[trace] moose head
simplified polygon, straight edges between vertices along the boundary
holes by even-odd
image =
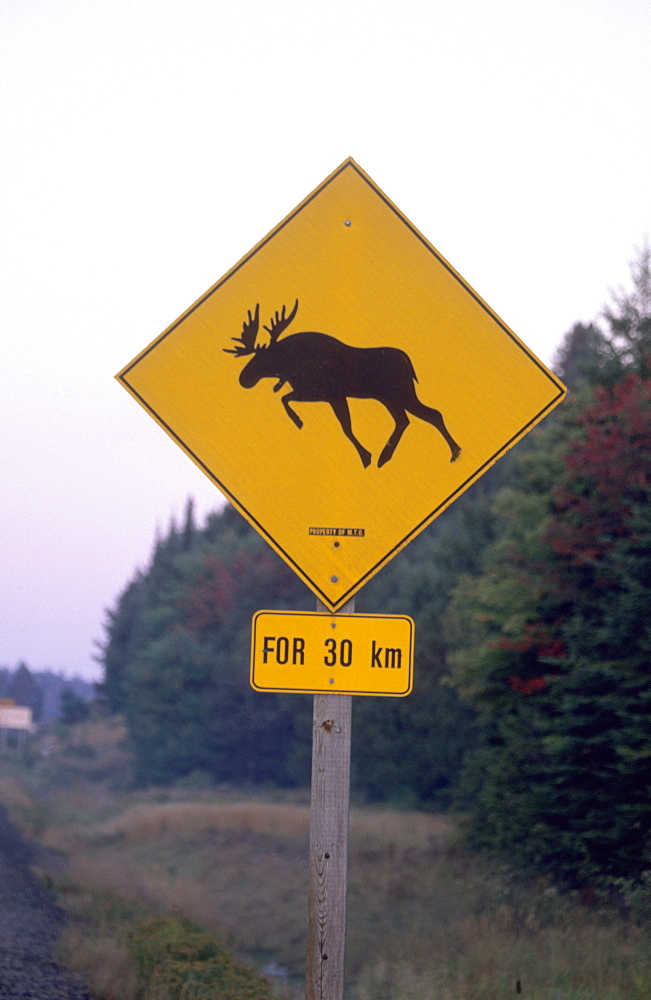
[[[270,376],[281,377],[272,370],[275,352],[274,348],[279,337],[294,319],[298,310],[298,298],[290,314],[286,317],[286,308],[283,304],[280,314],[277,310],[270,321],[270,326],[263,325],[269,336],[268,343],[256,343],[259,330],[259,320],[260,306],[258,302],[253,317],[250,310],[247,311],[248,320],[244,322],[241,337],[231,339],[240,346],[233,349],[224,349],[225,353],[230,353],[238,357],[254,355],[241,372],[239,381],[243,388],[253,388],[261,378]]]

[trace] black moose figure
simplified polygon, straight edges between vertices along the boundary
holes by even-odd
[[[276,378],[275,393],[288,383],[292,390],[282,397],[282,402],[291,420],[301,429],[303,422],[289,404],[299,402],[326,402],[330,404],[346,436],[356,448],[364,467],[368,467],[372,457],[353,434],[348,403],[348,398],[373,399],[384,405],[395,421],[395,427],[379,457],[378,467],[385,465],[391,458],[409,422],[408,413],[432,424],[441,434],[449,446],[453,463],[459,457],[461,449],[449,433],[440,411],[427,406],[418,399],[414,384],[417,379],[411,360],[403,350],[390,347],[360,348],[347,345],[333,337],[319,332],[298,332],[281,341],[279,337],[295,318],[298,308],[298,299],[288,317],[284,305],[264,328],[270,336],[268,345],[256,344],[259,327],[259,303],[244,323],[241,338],[232,338],[239,346],[224,351],[239,357],[253,355],[240,374],[240,386],[251,389],[262,378]]]

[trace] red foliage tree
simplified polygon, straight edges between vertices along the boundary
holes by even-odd
[[[204,575],[200,582],[185,594],[182,604],[184,615],[184,627],[193,634],[208,629],[219,627],[234,606],[235,596],[235,583],[231,574],[223,562],[215,555],[207,555],[204,561]]]

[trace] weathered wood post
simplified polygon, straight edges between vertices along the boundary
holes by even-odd
[[[343,1000],[346,915],[352,695],[320,694],[314,696],[308,900],[308,935],[306,977],[306,1000]],[[341,608],[342,613],[354,613],[354,599]],[[317,611],[328,612],[326,606],[317,601]]]

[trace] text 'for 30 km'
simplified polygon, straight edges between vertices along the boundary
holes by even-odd
[[[402,649],[383,647],[375,639],[371,639],[370,648],[366,643],[364,652],[358,652],[350,639],[326,638],[323,643],[323,647],[317,654],[325,666],[332,667],[336,666],[347,667],[353,666],[356,655],[363,662],[365,657],[366,665],[375,668],[400,669],[402,665]],[[298,636],[269,636],[265,635],[262,642],[261,653],[263,664],[306,666],[306,655],[313,656],[313,649],[307,650],[306,638]]]

